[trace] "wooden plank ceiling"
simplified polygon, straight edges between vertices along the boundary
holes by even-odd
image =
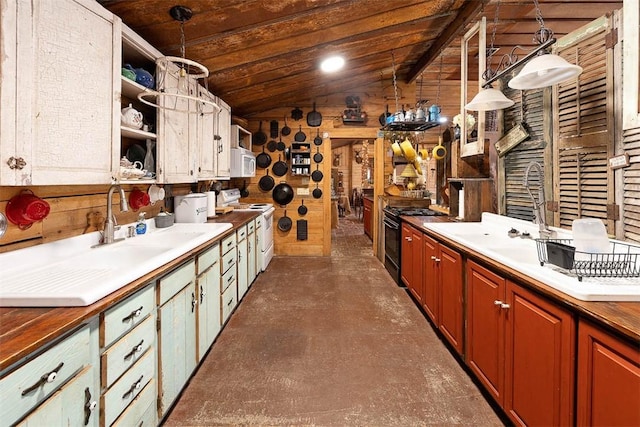
[[[333,0],[178,0],[175,4],[164,0],[97,0],[105,7],[122,18],[125,23],[165,54],[180,56],[180,24],[167,13],[172,6],[178,4],[191,8],[194,16],[184,24],[186,57],[204,64],[210,70],[209,89],[220,96],[232,106],[235,115],[247,117],[277,108],[311,104],[315,100],[349,92],[353,87],[364,87],[391,79],[393,74],[392,57],[395,61],[398,81],[411,82],[422,77],[425,84],[437,84],[439,72],[442,68],[442,79],[460,80],[460,36],[483,15],[487,17],[487,42],[489,46],[497,7],[499,13],[494,46],[501,48],[493,58],[495,64],[517,44],[529,49],[534,45],[532,34],[539,28],[533,0]],[[539,0],[544,23],[559,37],[610,11],[622,8],[622,1],[606,0]],[[317,69],[320,59],[335,53],[344,55],[347,61],[345,69],[328,76]]]

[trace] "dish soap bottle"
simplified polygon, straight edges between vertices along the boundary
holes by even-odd
[[[141,235],[146,233],[147,227],[147,225],[145,221],[145,212],[141,212],[139,215],[135,229],[137,235]]]

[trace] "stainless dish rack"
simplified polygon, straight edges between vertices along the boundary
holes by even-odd
[[[548,263],[558,266],[575,274],[580,282],[583,277],[597,277],[620,278],[640,277],[640,264],[638,260],[640,253],[640,248],[617,242],[611,242],[611,252],[605,253],[595,253],[576,251],[572,239],[536,239],[538,257],[541,266]]]

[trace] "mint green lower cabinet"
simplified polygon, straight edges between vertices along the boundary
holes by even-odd
[[[154,426],[158,424],[157,419],[157,414],[156,399],[157,395],[156,382],[152,379],[140,392],[126,409],[112,425],[112,427],[150,426]]]
[[[87,366],[71,380],[56,392],[34,411],[18,424],[18,426],[31,427],[36,427],[56,425],[63,426],[98,426],[99,414],[97,407],[97,401],[99,397],[94,388],[94,374],[92,366]]]
[[[159,321],[158,342],[159,353],[158,358],[159,388],[159,417],[162,418],[167,412],[196,367],[197,360],[196,355],[196,314],[198,302],[196,290],[196,278],[195,261],[191,260],[160,280],[158,289],[159,299],[158,317]]]
[[[237,299],[239,302],[247,291],[249,282],[248,281],[248,247],[247,236],[242,241],[238,241],[237,246]]]
[[[221,323],[220,296],[219,292],[220,286],[220,271],[219,260],[215,260],[214,264],[208,266],[206,270],[197,277],[198,304],[198,362],[202,359],[212,344],[221,329]],[[220,250],[216,244],[216,250]]]

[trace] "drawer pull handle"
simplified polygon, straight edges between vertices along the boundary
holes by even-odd
[[[37,382],[31,386],[22,391],[22,396],[32,392],[37,389],[42,385],[46,383],[50,383],[54,382],[57,376],[59,370],[63,367],[64,363],[62,361],[55,369],[47,373],[43,374]]]
[[[131,321],[136,318],[141,316],[143,308],[143,306],[140,306],[139,308],[133,311],[127,316],[122,319],[122,322],[125,323]]]
[[[234,301],[233,298],[231,298],[228,303],[227,305],[228,307],[232,305],[233,301]]]
[[[89,388],[87,387],[85,390],[85,399],[84,412],[85,416],[84,421],[84,425],[88,425],[91,415],[97,406],[97,401],[93,400],[92,401],[92,396]]]
[[[242,254],[240,251],[238,254],[238,261],[241,262],[242,258]]]
[[[228,265],[231,265],[234,261],[233,257],[232,259],[231,257],[228,262]]]
[[[495,300],[494,303],[494,305],[500,306],[504,303],[503,302],[499,300]]]
[[[506,303],[503,303],[500,305],[501,309],[509,309],[510,307],[510,305]]]
[[[141,376],[137,381],[133,383],[129,389],[123,394],[122,399],[126,399],[131,395],[137,390],[141,389],[142,385],[143,375],[141,375]]]
[[[137,352],[138,353],[142,352],[143,348],[144,339],[142,339],[138,344],[132,347],[131,351],[124,356],[124,360],[127,360],[134,356]]]
[[[228,283],[228,284],[232,282],[234,280],[234,276],[232,275],[230,275],[227,281]]]
[[[204,290],[202,286],[200,286],[200,303],[203,304],[204,298],[206,296],[206,292]]]
[[[195,308],[197,304],[197,299],[194,292],[192,292],[192,299],[191,303],[192,307],[192,314],[195,310]]]

